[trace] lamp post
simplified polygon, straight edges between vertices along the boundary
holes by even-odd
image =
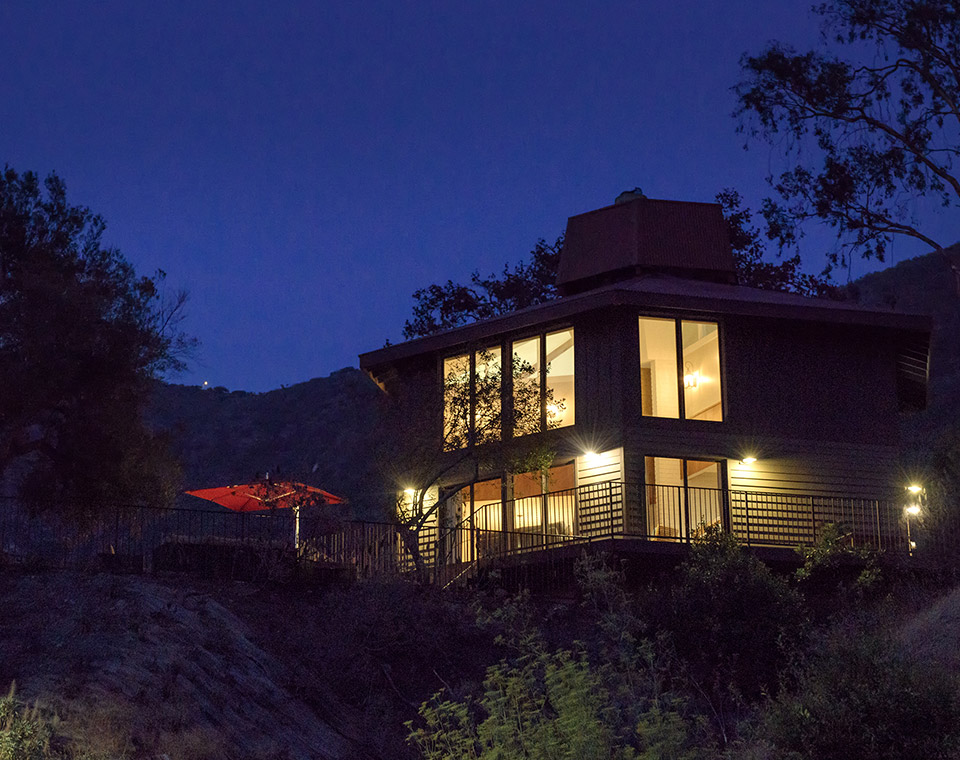
[[[909,556],[912,556],[916,545],[911,536],[911,518],[917,518],[922,512],[922,505],[925,494],[925,490],[922,485],[912,484],[905,488],[917,500],[912,503],[907,505],[904,509],[907,533],[908,549]]]

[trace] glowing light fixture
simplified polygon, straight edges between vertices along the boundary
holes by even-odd
[[[685,372],[683,376],[683,385],[685,389],[697,389],[700,379],[700,375],[698,370],[693,370],[690,362],[687,362],[685,366]]]
[[[556,403],[550,403],[546,406],[548,417],[556,417],[560,415],[561,409]]]
[[[600,455],[596,452],[591,450],[592,451],[585,451],[584,456],[585,460],[589,462],[594,461],[598,459]]]
[[[923,492],[923,486],[915,484],[910,484],[912,485],[907,486],[907,490],[911,493],[916,494]]]
[[[913,504],[906,507],[906,512],[911,515],[915,516],[920,514],[922,508],[917,504]]]
[[[739,461],[743,464],[752,464],[756,462],[757,458],[753,456],[746,456]]]
[[[415,495],[416,494],[416,490],[412,488],[408,488],[404,489],[404,494],[411,497]]]

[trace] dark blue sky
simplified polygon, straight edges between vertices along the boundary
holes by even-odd
[[[496,270],[525,256],[539,236],[552,240],[563,230],[568,216],[609,204],[619,191],[639,185],[650,197],[708,201],[724,186],[735,186],[753,203],[763,195],[766,173],[781,168],[775,153],[759,143],[745,154],[731,114],[740,54],[777,38],[807,46],[817,40],[817,21],[796,0],[679,0],[675,2],[208,2],[89,2],[5,0],[0,9],[0,164],[63,176],[73,202],[88,205],[108,220],[108,237],[143,274],[164,268],[170,284],[191,291],[187,328],[203,345],[190,371],[173,380],[263,391],[356,365],[356,354],[398,339],[414,290],[431,282],[466,278],[473,269]],[[894,261],[920,251],[899,245]]]

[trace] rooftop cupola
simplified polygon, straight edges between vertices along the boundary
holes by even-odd
[[[614,205],[568,218],[557,283],[562,294],[569,295],[645,274],[661,273],[684,278],[736,284],[736,274],[725,221],[719,204],[647,199],[639,188],[619,194]]]

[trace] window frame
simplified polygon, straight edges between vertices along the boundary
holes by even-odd
[[[515,429],[514,404],[515,399],[513,369],[508,374],[508,388],[506,392],[509,400],[509,440],[543,433],[554,429],[574,427],[576,423],[576,329],[571,323],[538,330],[534,333],[523,333],[505,340],[504,345],[507,350],[503,354],[509,356],[512,368],[514,353],[514,343],[538,339],[539,417],[539,429],[531,433],[526,432],[518,434]],[[573,423],[558,425],[553,428],[548,427],[547,410],[547,394],[549,378],[547,356],[547,336],[567,331],[571,333],[573,345],[573,415],[574,419]],[[505,434],[503,440],[508,440]]]
[[[560,428],[573,427],[576,423],[576,331],[573,324],[563,324],[503,337],[497,341],[481,342],[461,347],[438,355],[438,371],[441,396],[441,441],[445,441],[445,427],[447,423],[446,401],[443,396],[446,379],[445,365],[448,360],[464,357],[468,359],[469,398],[470,407],[468,418],[467,445],[459,448],[444,448],[444,451],[458,451],[486,443],[503,442]],[[547,391],[549,378],[547,370],[547,335],[571,331],[573,343],[573,406],[574,422],[551,428],[547,428]],[[515,343],[532,339],[538,339],[539,430],[531,433],[515,434],[514,407],[513,347]],[[501,375],[500,384],[501,420],[499,436],[481,443],[476,441],[476,377],[478,352],[499,350]]]
[[[642,419],[674,420],[681,422],[721,424],[727,420],[725,352],[723,339],[724,327],[722,319],[696,316],[656,313],[637,313],[637,354],[639,361],[638,381],[640,386],[640,415]],[[684,381],[684,361],[682,328],[684,322],[712,324],[717,326],[717,357],[720,379],[720,420],[696,419],[686,417],[686,403]],[[674,324],[674,355],[677,371],[677,395],[678,413],[677,417],[643,413],[644,396],[643,391],[643,363],[640,354],[640,323],[641,319],[662,320],[671,320]]]

